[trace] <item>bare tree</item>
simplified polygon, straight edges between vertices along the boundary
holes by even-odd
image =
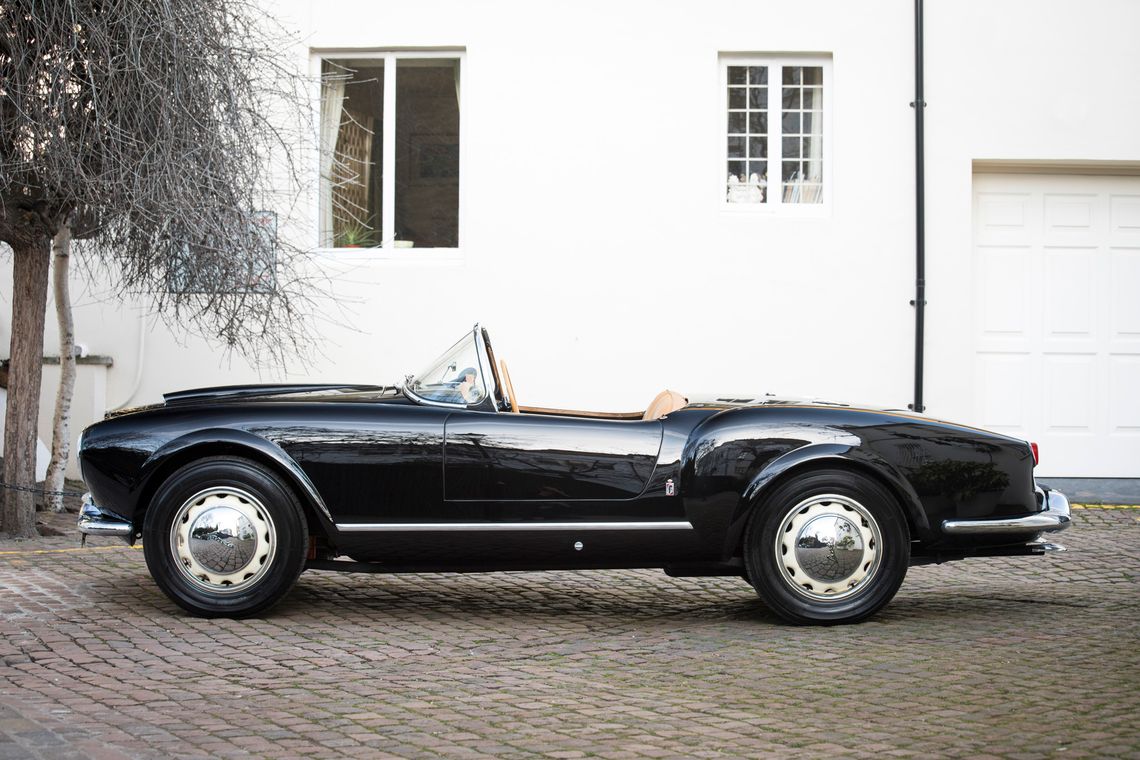
[[[252,0],[0,0],[0,240],[11,247],[14,274],[10,383],[6,422],[3,501],[0,530],[11,535],[35,535],[33,495],[18,489],[32,486],[51,240],[76,238],[75,251],[93,269],[104,271],[126,294],[143,295],[171,322],[214,339],[257,360],[284,360],[306,339],[301,329],[313,290],[302,263],[305,253],[275,233],[290,217],[303,186],[298,150],[310,132],[307,88],[288,52],[294,41],[263,14]],[[74,347],[64,345],[60,355],[69,356]]]
[[[47,492],[46,502],[53,511],[63,511],[64,507],[62,494],[70,451],[70,409],[76,377],[76,353],[73,318],[70,299],[69,280],[72,233],[70,225],[65,224],[55,237],[52,244],[53,249],[52,280],[60,343],[60,378],[53,419],[51,457],[45,481]]]

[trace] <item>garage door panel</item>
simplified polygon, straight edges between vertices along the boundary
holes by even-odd
[[[1116,236],[1130,236],[1140,239],[1140,195],[1113,194],[1110,198],[1109,204],[1110,208],[1110,222],[1112,233]]]
[[[981,304],[979,329],[984,339],[994,340],[1025,339],[1032,329],[1028,307],[1032,296],[1030,280],[1025,273],[1032,270],[1034,254],[1030,248],[1009,248],[985,247],[979,250],[981,254],[978,269],[977,290]]]
[[[1095,295],[1097,283],[1097,248],[1066,248],[1048,247],[1044,252],[1045,287],[1046,301],[1050,305],[1045,314],[1045,337],[1052,340],[1092,342],[1096,325],[1096,307],[1099,302]]]
[[[1045,193],[1044,198],[1044,224],[1045,240],[1050,243],[1068,240],[1087,241],[1097,234],[1098,221],[1095,195],[1087,194],[1059,194]]]
[[[1109,414],[1109,426],[1112,433],[1119,434],[1140,435],[1140,355],[1115,355],[1109,357],[1108,364],[1109,392],[1108,396]],[[1140,471],[1140,460],[1135,464]]]
[[[1023,245],[1027,243],[1027,232],[1031,228],[1036,209],[1031,207],[1032,196],[1028,193],[994,193],[984,192],[977,195],[978,223],[975,233],[978,245]]]
[[[1051,433],[1078,434],[1093,434],[1098,427],[1096,401],[1099,396],[1096,371],[1097,358],[1095,354],[1046,354],[1042,361],[1043,377],[1046,389],[1044,398],[1045,430]]]
[[[1110,253],[1111,264],[1110,268],[1112,285],[1110,290],[1111,296],[1109,305],[1111,337],[1114,342],[1140,342],[1140,274],[1140,249],[1114,248]]]
[[[1011,353],[989,352],[979,354],[975,378],[976,393],[981,402],[980,413],[982,426],[992,430],[1014,434],[1024,432],[1028,420],[1027,411],[1036,404],[1031,397],[1034,389],[1034,358],[1026,353]]]

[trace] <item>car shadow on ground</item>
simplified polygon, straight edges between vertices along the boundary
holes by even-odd
[[[416,615],[424,619],[446,619],[456,623],[474,623],[498,617],[520,623],[535,622],[556,617],[561,621],[658,621],[667,619],[675,623],[721,620],[786,625],[755,594],[743,579],[669,579],[665,583],[643,571],[623,581],[621,572],[603,571],[605,577],[585,572],[409,575],[356,575],[306,574],[287,598],[268,616],[310,616],[318,619]],[[1053,590],[1047,595],[1014,583],[1005,593],[970,589],[957,585],[941,590],[903,588],[898,597],[871,620],[927,622],[933,619],[1019,619],[1027,621],[1056,617],[1059,606],[1078,616],[1080,609],[1097,606],[1081,593]]]
[[[386,619],[437,621],[454,625],[536,625],[554,619],[591,628],[604,625],[637,626],[638,621],[669,621],[672,625],[728,621],[783,625],[783,621],[768,609],[742,578],[667,578],[658,570],[585,571],[407,574],[304,572],[287,598],[257,619],[279,619],[321,626],[367,624]],[[897,597],[870,621],[897,623],[954,620],[958,623],[993,618],[1030,622],[1052,619],[1063,613],[1079,619],[1083,610],[1111,606],[1111,598],[1097,599],[1084,582],[1032,585],[1014,580],[995,589],[993,579],[975,584],[958,579],[943,586],[918,574],[905,582]],[[105,614],[154,618],[154,612],[191,619],[155,586],[144,569],[129,563],[102,577],[87,577],[69,589],[73,605],[99,605]]]

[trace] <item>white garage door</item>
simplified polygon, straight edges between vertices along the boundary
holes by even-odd
[[[1140,477],[1140,177],[993,174],[974,176],[974,253],[975,417],[984,427],[1037,441],[1042,448],[1038,474],[1062,477]]]

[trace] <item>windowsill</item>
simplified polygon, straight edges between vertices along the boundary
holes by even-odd
[[[381,263],[388,262],[407,265],[449,265],[462,264],[465,258],[461,248],[396,248],[368,247],[366,248],[318,248],[315,253],[320,257],[333,260],[339,263]]]
[[[752,216],[763,216],[779,218],[802,218],[815,219],[828,218],[832,215],[830,205],[826,203],[820,204],[758,204],[728,203],[721,203],[721,212],[729,215]]]

